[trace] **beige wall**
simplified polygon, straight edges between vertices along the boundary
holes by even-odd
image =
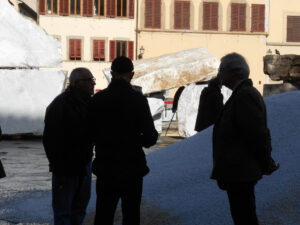
[[[48,34],[55,36],[60,42],[61,40],[63,61],[63,70],[67,70],[69,73],[76,67],[85,67],[89,68],[97,79],[96,89],[102,89],[107,86],[107,82],[101,70],[110,66],[109,59],[109,40],[116,40],[135,41],[135,19],[119,18],[93,17],[69,16],[41,15],[39,18],[39,25],[44,28]],[[82,61],[73,61],[69,60],[68,47],[68,38],[82,38]],[[105,46],[106,62],[97,62],[93,61],[92,41],[97,38],[106,40]]]

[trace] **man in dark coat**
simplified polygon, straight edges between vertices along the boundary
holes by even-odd
[[[87,107],[94,92],[95,79],[89,70],[85,68],[78,68],[73,70],[70,76],[70,86],[61,94],[55,98],[47,108],[45,118],[45,125],[43,137],[43,143],[46,154],[49,161],[49,166],[52,173],[52,205],[54,213],[54,221],[55,225],[81,225],[83,222],[87,205],[90,197],[91,185],[91,163],[93,152],[93,146],[88,136],[87,123],[87,115],[88,111]]]
[[[203,89],[201,93],[200,98],[197,117],[196,121],[195,130],[198,132],[207,128],[213,124],[214,124],[220,114],[221,111],[223,107],[223,96],[221,92],[221,86],[219,77],[217,77],[209,81],[208,86]]]
[[[111,67],[112,73],[112,80],[108,87],[94,96],[91,104],[89,122],[90,128],[95,146],[96,156],[93,165],[93,171],[97,176],[97,183],[96,185],[97,197],[95,225],[113,225],[115,210],[120,197],[122,201],[123,225],[136,225],[140,224],[140,206],[142,193],[143,177],[150,171],[147,166],[144,152],[142,147],[148,148],[156,143],[158,137],[158,133],[155,129],[149,106],[146,98],[139,92],[134,90],[129,82],[134,74],[133,69],[133,64],[129,58],[122,56],[114,60]]]
[[[258,225],[254,191],[254,187],[258,180],[261,179],[263,174],[270,174],[280,166],[276,165],[271,157],[271,140],[269,130],[267,126],[266,108],[262,96],[253,86],[252,82],[249,78],[249,69],[248,65],[243,57],[236,53],[226,55],[222,58],[218,76],[220,76],[223,85],[234,91],[231,96],[224,106],[220,116],[215,124],[213,132],[213,165],[212,178],[216,179],[220,188],[227,191],[232,217],[235,225]]]

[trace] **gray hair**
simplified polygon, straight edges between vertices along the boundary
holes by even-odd
[[[77,81],[83,78],[83,74],[87,73],[88,71],[90,74],[90,70],[86,68],[82,67],[78,68],[73,69],[73,71],[71,73],[69,78],[70,86],[74,87],[76,82]]]
[[[239,78],[240,79],[246,79],[249,77],[250,71],[249,67],[244,57],[241,55],[237,53],[230,53],[221,58],[221,62],[220,69],[230,73]]]

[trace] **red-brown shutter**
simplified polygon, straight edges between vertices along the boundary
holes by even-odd
[[[287,16],[287,42],[300,42],[300,16]]]
[[[246,29],[246,4],[231,3],[231,30],[234,31],[245,31]]]
[[[46,8],[45,4],[45,0],[39,0],[39,14],[41,15],[45,15],[46,11],[45,6]]]
[[[251,30],[254,32],[264,32],[265,30],[265,5],[259,4],[252,4],[252,25]]]
[[[132,41],[128,41],[128,58],[131,58],[129,59],[134,60],[134,42]]]
[[[116,0],[109,0],[111,1],[111,4],[110,11],[111,9],[110,16],[112,18],[116,17]]]
[[[65,16],[69,15],[69,0],[60,0],[59,7],[59,15]]]
[[[99,49],[98,40],[93,40],[93,59],[95,60],[99,60],[100,58]]]
[[[153,8],[152,10],[153,7],[153,4],[152,4],[154,0],[145,0],[145,27],[148,28],[152,28],[153,25],[152,22],[153,13],[152,15]]]
[[[210,28],[210,3],[206,2],[204,2],[203,5],[203,30],[209,30]]]
[[[154,15],[153,28],[161,28],[161,0],[153,0],[154,2],[153,13]]]
[[[81,39],[75,39],[75,49],[76,59],[82,60],[81,59],[81,53],[82,55],[81,46]]]
[[[106,61],[105,60],[105,40],[99,40],[99,46],[100,56],[100,60]]]
[[[88,6],[87,7],[88,3],[88,0],[83,0],[83,11],[82,15],[85,16],[87,16]]]
[[[116,41],[111,40],[110,43],[110,48],[109,46],[110,50],[110,57],[109,58],[111,62],[116,58]]]
[[[174,16],[174,27],[175,29],[179,29],[182,28],[182,23],[181,25],[182,19],[182,2],[180,1],[175,1],[175,7],[174,11],[175,9]]]
[[[218,3],[211,3],[211,28],[213,30],[218,30]]]
[[[83,0],[83,16],[93,16],[93,0]]]
[[[135,0],[129,0],[129,18],[132,18],[133,20],[134,16],[134,8]]]
[[[182,8],[183,16],[183,20],[182,25],[184,29],[190,29],[190,2],[188,1],[184,1],[183,4],[183,10]]]
[[[240,4],[239,9],[239,27],[240,31],[246,31],[246,4]]]
[[[75,51],[75,40],[73,39],[69,39],[69,59],[71,59],[71,60],[76,58]]]

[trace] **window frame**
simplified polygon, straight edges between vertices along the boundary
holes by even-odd
[[[69,52],[68,53],[68,59],[71,61],[82,61],[83,56],[82,52],[83,54],[83,39],[78,37],[73,37],[75,38],[69,38],[68,41],[69,46],[68,47]],[[80,59],[79,56],[78,57],[76,53],[77,53],[76,48],[77,44],[76,41],[79,41],[80,39]],[[74,47],[73,52],[74,50],[75,57],[72,58],[71,53],[71,43],[72,39],[74,42]]]
[[[48,15],[58,15],[59,13],[59,0],[57,0],[56,6],[57,5],[56,7],[57,11],[56,13],[53,13],[53,10],[54,0],[46,0],[45,3],[46,1],[46,6],[45,7],[47,16]],[[51,13],[48,13],[48,1],[51,1]]]
[[[94,2],[93,6],[95,7],[95,2],[98,1],[98,14],[95,14],[95,10],[93,13],[93,16],[100,17],[105,17],[106,15],[106,1],[104,0],[94,0]],[[103,15],[100,15],[101,9],[100,11],[101,7],[101,1],[103,1]]]
[[[116,12],[115,13],[116,17],[119,17],[124,18],[128,17],[129,5],[129,0],[119,0],[121,1],[121,10],[120,8],[121,12],[121,14],[122,15],[118,16],[118,0],[115,0],[116,9],[115,7]],[[124,1],[126,1],[126,16],[123,15],[123,5]]]
[[[69,15],[72,16],[82,16],[82,9],[83,11],[82,6],[82,1],[84,0],[80,0],[78,1],[80,1],[80,12],[81,13],[77,14],[77,2],[78,0],[74,0],[69,0]],[[71,13],[71,7],[72,1],[74,1],[74,14]]]
[[[131,59],[132,60],[134,60],[134,41],[126,40],[110,40],[109,53],[109,61],[112,62],[117,56],[118,58],[117,50],[118,52],[118,46],[117,48],[118,43],[125,43],[125,56]],[[122,52],[122,48],[121,46],[120,53]],[[122,55],[121,53],[120,55]]]
[[[96,38],[98,39],[94,39],[92,40],[93,46],[92,45],[93,53],[93,61],[96,62],[101,62],[106,61],[106,40],[104,39],[100,39]],[[95,43],[96,43],[99,42],[99,56],[100,57],[96,58],[95,54],[96,56],[95,51]],[[103,59],[101,56],[101,42],[104,42],[104,46],[103,51],[104,51],[103,55]]]

